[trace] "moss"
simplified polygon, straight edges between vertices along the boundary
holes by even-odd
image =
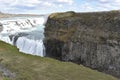
[[[61,18],[70,17],[74,16],[75,12],[71,11],[63,13],[54,13],[49,16],[49,18]]]

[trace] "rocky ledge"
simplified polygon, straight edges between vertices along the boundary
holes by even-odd
[[[77,63],[82,64],[88,67],[111,74],[111,75],[118,76],[119,78],[120,72],[120,12],[118,11],[103,12],[85,13],[77,13],[70,11],[71,12],[59,13],[55,13],[50,15],[46,24],[45,31],[45,38],[44,42],[46,49],[47,56],[49,56],[66,61],[71,61]]]

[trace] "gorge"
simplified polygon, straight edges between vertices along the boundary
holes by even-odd
[[[64,61],[68,61],[84,65],[93,69],[101,71],[110,74],[114,76],[120,77],[120,36],[119,38],[120,32],[120,12],[118,11],[103,12],[85,13],[77,13],[70,11],[71,12],[59,13],[54,13],[48,16],[32,17],[18,17],[2,19],[0,21],[0,40],[15,46],[19,49],[20,52],[22,52],[43,57],[45,56],[50,57]]]

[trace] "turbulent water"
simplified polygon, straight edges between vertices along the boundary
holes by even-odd
[[[0,40],[1,40],[12,45],[14,45],[18,48],[20,52],[23,52],[29,54],[40,56],[42,57],[45,56],[45,48],[43,43],[44,35],[44,24],[46,21],[46,17],[44,16],[41,16],[37,17],[28,17],[30,18],[24,17],[19,17],[11,18],[1,19],[0,22]]]

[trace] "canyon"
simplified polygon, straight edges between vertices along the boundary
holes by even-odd
[[[21,52],[28,54],[34,55],[33,57],[40,56],[42,56],[38,58],[45,57],[50,57],[63,61],[76,63],[81,65],[81,64],[87,67],[106,73],[110,74],[117,77],[120,77],[120,36],[119,38],[120,32],[120,12],[118,11],[102,12],[82,13],[76,13],[72,11],[68,11],[70,12],[58,13],[54,13],[48,16],[40,16],[34,17],[36,16],[28,17],[19,17],[1,18],[0,21],[0,40],[10,44],[17,47],[20,53]]]

